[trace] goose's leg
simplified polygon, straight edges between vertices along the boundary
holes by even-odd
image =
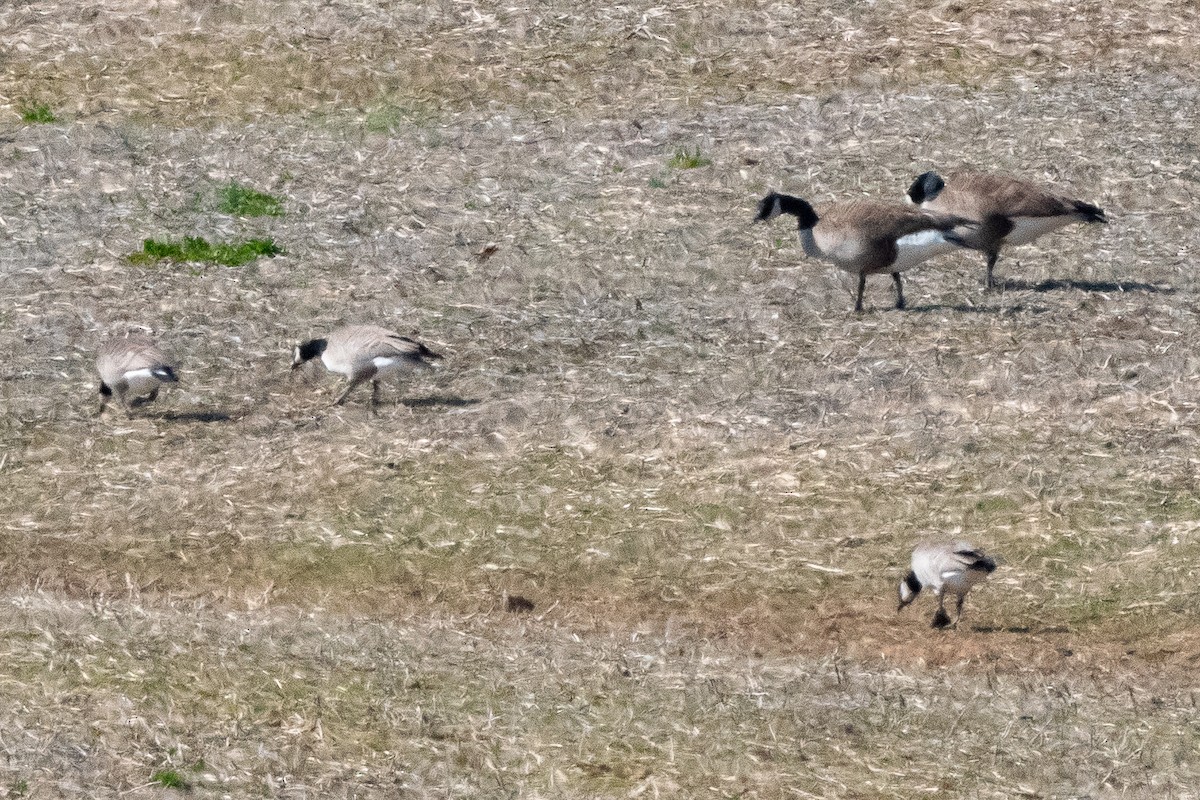
[[[951,621],[945,609],[944,604],[945,597],[943,592],[938,592],[938,607],[932,622],[932,627],[942,629],[951,625]]]
[[[350,393],[357,387],[370,378],[367,376],[359,376],[349,381],[349,382],[346,388],[332,405],[342,405]]]
[[[993,271],[998,258],[999,251],[988,253],[988,258],[986,272],[986,280],[985,289],[990,290],[996,288]]]
[[[370,407],[372,415],[376,413],[376,408],[379,402],[380,392],[380,383],[378,379],[374,379],[372,382],[373,387],[372,392],[371,405]]]
[[[962,612],[965,600],[965,594],[961,594],[957,596],[956,607],[956,615],[953,623],[953,627],[957,628]]]

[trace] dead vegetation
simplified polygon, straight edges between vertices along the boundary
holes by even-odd
[[[708,102],[780,101],[797,93],[811,95],[849,86],[905,91],[922,85],[1025,88],[1083,71],[1119,82],[1150,72],[1192,74],[1200,60],[1197,9],[1176,0],[1154,0],[1139,4],[1046,4],[958,2],[813,4],[690,2],[670,5],[510,6],[455,2],[400,4],[380,1],[319,4],[282,0],[242,3],[201,0],[158,0],[152,5],[104,0],[64,9],[56,0],[29,0],[0,11],[0,27],[16,56],[1,65],[10,91],[83,114],[113,112],[165,122],[259,118],[264,114],[325,115],[340,108],[395,102],[458,110],[517,107],[539,114],[586,114],[590,108],[623,107],[626,112],[645,113],[662,103],[696,105]]]
[[[0,30],[12,45],[1,63],[0,202],[0,687],[0,796],[162,796],[168,772],[202,796],[911,796],[1190,797],[1197,779],[1190,673],[1196,661],[1197,465],[1196,9],[1182,2],[1026,9],[1018,4],[543,6],[251,3],[66,4],[33,1],[0,8]],[[851,315],[846,278],[802,257],[789,225],[750,226],[755,200],[772,187],[823,201],[867,194],[899,199],[916,173],[960,165],[998,169],[1055,182],[1108,211],[1106,229],[1066,231],[1004,254],[997,293],[980,289],[981,257],[944,258],[910,273],[908,313],[886,312],[887,290],[868,286],[868,314]],[[351,320],[387,324],[447,354],[443,369],[385,387],[390,404],[373,420],[361,401],[331,410],[336,378],[288,373],[293,343]],[[935,637],[923,612],[894,615],[894,589],[913,541],[957,530],[1004,557],[1000,571],[969,599],[965,630]],[[182,383],[132,420],[94,417],[96,342],[125,330],[149,330],[180,354]],[[239,267],[128,261],[145,239],[275,240],[286,252]],[[224,214],[221,190],[237,183],[282,199],[281,216]],[[46,103],[57,123],[22,122],[28,103]]]

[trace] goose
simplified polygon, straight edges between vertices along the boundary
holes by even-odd
[[[132,409],[154,401],[162,384],[179,382],[174,367],[169,359],[152,339],[143,335],[132,335],[122,338],[109,340],[100,349],[95,364],[101,380],[99,390],[101,400],[98,413],[102,414],[114,395],[125,411],[127,416],[132,416]]]
[[[994,267],[1003,246],[1030,243],[1042,235],[1076,222],[1107,224],[1105,212],[1097,206],[1056,193],[1029,182],[1009,176],[968,172],[952,173],[945,178],[930,170],[917,177],[908,190],[908,198],[915,204],[926,210],[965,217],[978,223],[978,227],[965,236],[969,246],[987,255],[986,288],[994,288]]]
[[[938,599],[938,606],[932,622],[933,628],[957,627],[967,592],[996,569],[996,563],[980,549],[965,541],[935,542],[919,544],[912,553],[911,568],[899,585],[899,611],[914,601],[923,588],[928,587]],[[956,595],[956,615],[952,623],[944,607],[946,592]]]
[[[414,339],[374,325],[350,325],[335,330],[323,338],[314,338],[299,344],[294,348],[292,369],[296,370],[312,359],[319,357],[326,369],[344,375],[349,383],[333,405],[341,405],[353,389],[369,380],[373,383],[371,405],[372,413],[379,400],[380,379],[390,373],[405,369],[432,368],[432,360],[439,360],[444,357]]]
[[[895,284],[898,309],[905,309],[905,301],[900,273],[931,257],[966,246],[964,236],[973,223],[966,219],[949,215],[923,212],[906,206],[867,200],[858,200],[832,205],[820,217],[806,200],[772,191],[760,201],[755,221],[767,221],[785,213],[797,216],[801,244],[806,255],[831,262],[839,268],[859,276],[855,306],[855,312],[862,312],[866,275],[890,273]]]

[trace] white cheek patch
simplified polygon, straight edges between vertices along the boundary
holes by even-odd
[[[897,259],[888,271],[901,271],[912,267],[929,258],[958,249],[958,246],[946,240],[944,233],[936,230],[928,230],[902,236],[896,241],[897,249]]]
[[[1075,217],[1068,215],[1048,217],[1012,217],[1013,229],[1004,239],[1004,243],[1016,245],[1030,242],[1043,235],[1063,227],[1075,221]]]

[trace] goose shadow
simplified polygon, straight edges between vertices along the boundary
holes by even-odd
[[[400,400],[399,404],[412,409],[420,408],[443,407],[462,408],[480,404],[480,399],[465,398],[457,395],[431,395],[425,397],[407,398]]]
[[[971,627],[972,632],[984,634],[1037,634],[1041,635],[1056,634],[1065,634],[1070,632],[1066,626],[1058,625],[1053,625],[1038,627],[1027,625],[976,625]]]
[[[932,304],[907,307],[906,311],[912,313],[922,313],[951,312],[965,314],[994,315],[1008,315],[1025,312],[1042,313],[1048,309],[1040,306],[1032,306],[1019,303],[1012,306],[982,306],[962,304]]]
[[[1001,290],[1044,292],[1064,290],[1073,290],[1098,293],[1143,292],[1158,294],[1174,294],[1177,290],[1172,287],[1134,281],[1095,281],[1064,279],[1049,279],[1037,282],[1026,281],[1018,278],[1008,278],[997,282],[997,288]]]
[[[179,422],[212,423],[230,422],[234,419],[230,414],[220,411],[196,411],[182,412],[168,411],[153,415],[154,418],[166,421]]]

